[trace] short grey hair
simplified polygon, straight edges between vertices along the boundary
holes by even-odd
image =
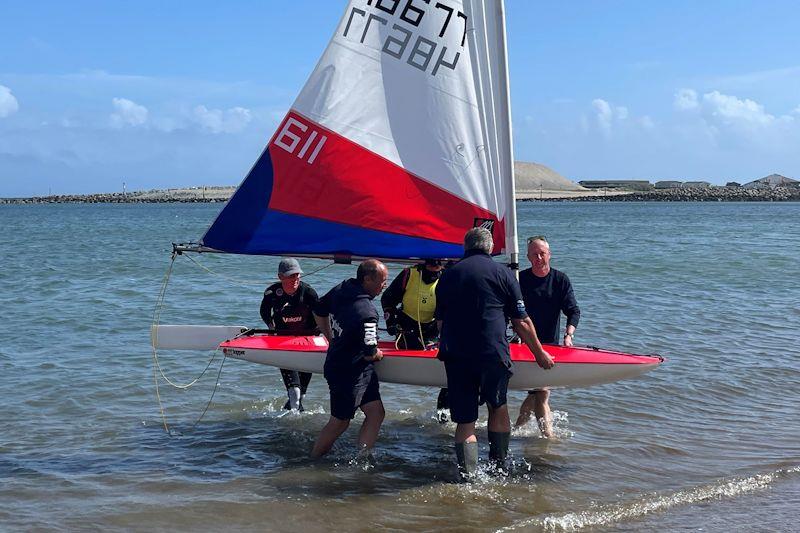
[[[481,227],[475,227],[466,232],[464,239],[464,247],[465,251],[475,250],[479,250],[489,254],[493,251],[494,245],[492,234],[488,229]]]

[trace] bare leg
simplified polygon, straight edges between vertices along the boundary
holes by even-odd
[[[497,408],[488,407],[489,414],[487,427],[488,431],[497,432],[504,432],[502,433],[510,432],[510,421],[507,403]]]
[[[358,446],[360,450],[365,448],[370,449],[373,447],[377,439],[381,425],[385,417],[385,411],[381,400],[376,400],[360,406],[365,415],[365,419],[360,429]]]
[[[318,458],[328,453],[335,442],[342,433],[349,427],[350,420],[342,420],[331,416],[328,422],[323,428],[315,443],[311,453],[311,458]]]
[[[554,436],[552,426],[552,418],[549,403],[550,390],[537,390],[533,395],[535,400],[534,411],[542,435],[546,438],[551,438]]]
[[[473,442],[477,442],[477,439],[475,435],[475,422],[470,423],[458,423],[456,427],[455,436],[455,443]]]
[[[526,395],[526,396],[522,404],[521,403],[519,414],[514,426],[518,428],[528,423],[533,415],[535,400],[533,392]]]

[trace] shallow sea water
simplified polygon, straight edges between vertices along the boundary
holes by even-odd
[[[551,242],[554,266],[570,274],[583,313],[575,342],[639,353],[660,353],[669,359],[661,368],[638,379],[586,389],[553,391],[558,439],[541,439],[534,427],[523,428],[511,438],[516,471],[508,477],[485,474],[476,484],[457,484],[451,444],[453,426],[434,422],[435,389],[382,385],[387,414],[373,465],[353,461],[354,428],[348,431],[325,461],[313,462],[306,457],[317,433],[327,419],[327,390],[322,376],[313,377],[305,414],[284,414],[285,393],[277,370],[235,360],[215,359],[194,387],[179,391],[158,380],[171,432],[165,432],[155,390],[148,332],[161,282],[169,263],[170,242],[198,239],[221,205],[74,205],[0,206],[0,295],[0,397],[5,408],[0,425],[0,529],[207,530],[268,531],[379,530],[510,531],[798,530],[800,499],[800,346],[800,204],[519,203],[520,235],[546,234]],[[176,260],[160,322],[257,325],[260,297],[276,268],[276,258],[204,255]],[[186,383],[201,375],[213,353],[160,352],[160,362],[170,379]],[[306,278],[321,292],[354,273],[354,267],[334,265]],[[325,261],[303,261],[306,273],[325,266]],[[514,416],[523,394],[513,392],[510,404]],[[485,413],[479,437],[486,457]],[[196,423],[214,392],[202,421]]]

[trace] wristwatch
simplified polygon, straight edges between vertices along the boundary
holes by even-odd
[[[572,333],[565,333],[564,337],[574,337],[574,334]]]

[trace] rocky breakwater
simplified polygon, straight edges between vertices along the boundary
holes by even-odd
[[[101,193],[85,195],[59,195],[25,198],[0,198],[0,204],[40,204],[63,203],[121,203],[125,204],[138,203],[184,203],[223,202],[228,200],[234,191],[236,187],[224,186],[198,187],[175,189],[139,191],[124,193]]]
[[[794,187],[781,187],[760,189],[739,187],[709,187],[705,188],[678,188],[643,191],[633,191],[628,194],[620,195],[606,195],[600,192],[596,195],[560,199],[560,201],[593,201],[598,202],[607,201],[621,202],[644,201],[685,202],[704,202],[713,201],[717,202],[800,201],[800,188]]]

